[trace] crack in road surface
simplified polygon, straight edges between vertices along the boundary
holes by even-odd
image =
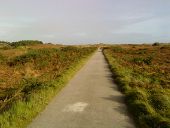
[[[127,111],[126,106],[124,102],[124,96],[118,91],[117,87],[114,83],[112,78],[112,74],[104,57],[102,52],[98,50],[85,65],[70,81],[67,86],[63,88],[61,92],[55,97],[53,99],[47,106],[45,110],[38,115],[28,127],[29,128],[135,128],[134,124]]]

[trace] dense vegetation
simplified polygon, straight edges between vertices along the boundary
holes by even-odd
[[[0,44],[10,44],[10,42],[4,41],[0,41]]]
[[[42,41],[34,40],[20,40],[22,41],[12,42],[10,45],[14,47],[23,46],[32,45],[39,44],[43,44],[43,42]]]
[[[20,40],[22,41],[10,42],[4,41],[0,41],[0,49],[5,50],[13,49],[25,46],[28,47],[29,46],[40,45],[44,43],[42,41],[34,40]]]
[[[170,128],[170,45],[154,45],[153,46],[147,45],[120,45],[109,47],[104,49],[104,53],[110,65],[111,69],[113,73],[114,79],[120,89],[126,96],[126,100],[129,109],[133,115],[136,121],[137,125],[141,128]]]
[[[83,47],[81,48],[77,47],[73,47],[69,47],[53,48],[30,49],[24,48],[26,49],[20,49],[2,50],[1,48],[0,55],[0,127],[7,128],[16,128],[25,126],[37,113],[41,111],[48,102],[53,95],[63,87],[64,83],[68,81],[69,77],[75,72],[82,61],[95,51],[96,48],[92,47]],[[11,57],[8,51],[16,52],[19,53]],[[22,51],[21,53],[17,52]]]

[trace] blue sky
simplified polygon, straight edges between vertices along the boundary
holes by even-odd
[[[170,42],[170,0],[1,0],[0,5],[0,40],[14,41],[18,40],[33,39],[41,40],[45,42],[63,43],[67,44],[104,42],[107,43],[151,43],[156,41],[163,42]]]

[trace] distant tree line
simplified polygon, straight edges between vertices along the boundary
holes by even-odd
[[[39,44],[43,44],[43,42],[42,41],[34,40],[20,40],[22,41],[13,42],[12,41],[11,46],[15,47],[22,46],[32,45]]]
[[[4,41],[0,41],[0,44],[5,44],[9,45],[13,47],[23,46],[32,45],[39,44],[43,44],[43,42],[42,41],[34,40],[20,40],[22,41],[10,42]]]
[[[9,44],[10,46],[10,42],[4,41],[0,41],[0,44]]]

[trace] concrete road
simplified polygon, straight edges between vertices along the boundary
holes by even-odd
[[[43,112],[38,115],[28,127],[29,128],[135,128],[134,124],[127,112],[126,107],[124,103],[124,97],[118,90],[112,79],[110,69],[109,71],[108,65],[103,56],[102,52],[98,51],[91,58],[87,63],[73,78],[68,84],[49,104]]]

